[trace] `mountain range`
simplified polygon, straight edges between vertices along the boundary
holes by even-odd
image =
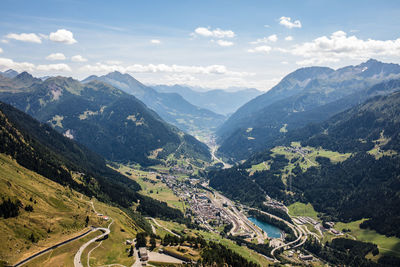
[[[205,91],[198,91],[186,86],[178,85],[174,85],[170,86],[166,85],[154,85],[153,88],[160,92],[167,93],[178,93],[184,98],[191,103],[202,108],[208,109],[216,113],[221,114],[227,116],[233,113],[240,107],[244,104],[251,100],[263,92],[253,88],[239,88],[235,91],[231,91],[219,89],[213,89]]]
[[[0,99],[29,114],[40,121],[51,125],[58,131],[66,136],[79,142],[111,161],[130,162],[135,162],[145,165],[153,164],[173,153],[178,159],[181,155],[194,159],[209,160],[210,156],[208,148],[193,137],[186,134],[175,127],[165,122],[152,110],[135,97],[103,82],[93,81],[84,84],[71,78],[61,77],[50,77],[44,81],[33,77],[28,72],[23,72],[12,78],[3,77],[0,82]]]
[[[218,153],[226,158],[234,161],[246,159],[253,153],[264,149],[272,144],[274,140],[283,136],[287,131],[299,128],[313,122],[320,122],[365,100],[378,94],[386,94],[393,91],[389,84],[385,87],[381,87],[377,90],[371,89],[375,84],[393,79],[400,76],[400,65],[384,63],[372,59],[357,66],[350,66],[335,70],[324,67],[311,67],[299,69],[283,78],[279,83],[270,90],[250,101],[238,109],[217,131],[218,139],[220,146]]]
[[[321,214],[321,218],[326,221],[341,221],[350,222],[365,218],[360,227],[372,229],[382,234],[400,237],[400,232],[397,226],[400,222],[399,206],[400,202],[399,192],[400,188],[399,176],[400,168],[400,80],[394,80],[375,85],[375,90],[389,86],[398,90],[386,95],[377,96],[336,115],[323,122],[311,124],[299,129],[289,130],[285,137],[276,141],[271,149],[256,153],[243,163],[229,169],[214,171],[209,174],[210,184],[213,188],[220,190],[229,197],[256,206],[263,206],[267,196],[283,201],[286,205],[299,201],[311,204]]]
[[[201,132],[208,132],[216,130],[216,128],[222,124],[225,119],[225,116],[216,113],[207,109],[196,106],[187,101],[180,95],[176,93],[167,93],[159,92],[152,88],[144,85],[128,74],[123,74],[117,71],[101,76],[92,75],[88,77],[81,82],[86,83],[94,80],[104,82],[118,88],[123,91],[136,97],[152,109],[166,121],[176,126],[186,132],[193,134],[197,134]]]

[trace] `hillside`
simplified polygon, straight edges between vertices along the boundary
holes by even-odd
[[[139,194],[140,186],[136,182],[106,166],[105,160],[101,157],[75,142],[59,134],[48,125],[40,123],[27,115],[6,104],[0,103],[0,121],[1,133],[0,152],[10,156],[22,166],[60,184],[71,188],[88,196],[94,196],[101,201],[114,204],[124,208],[131,208],[133,204],[140,200],[139,209],[144,213],[154,213],[154,207],[161,207],[157,212],[157,216],[182,220],[183,214],[177,210],[167,207],[165,203],[157,201]]]
[[[276,147],[264,152],[256,153],[244,163],[234,168],[209,173],[210,185],[235,199],[254,205],[262,205],[267,194],[288,204],[298,201],[310,202],[317,211],[323,214],[325,220],[343,221],[348,222],[368,218],[361,224],[361,228],[370,228],[382,234],[400,237],[397,225],[400,221],[399,209],[400,199],[398,193],[400,189],[399,177],[400,169],[400,124],[400,91],[384,96],[377,96],[353,108],[336,115],[325,122],[312,125],[287,133],[286,138],[275,142]]]
[[[276,86],[266,93],[256,98],[243,106],[226,121],[218,130],[220,148],[218,153],[235,161],[246,158],[253,153],[262,150],[271,145],[275,139],[284,136],[287,131],[300,128],[312,122],[320,122],[336,114],[362,102],[368,98],[380,94],[392,93],[395,88],[388,86],[382,86],[382,90],[371,90],[370,88],[377,84],[397,77],[400,73],[400,65],[383,63],[375,60],[370,60],[357,66],[351,66],[336,70],[326,68],[314,67],[300,69],[288,75]]]
[[[143,165],[148,165],[157,163],[161,156],[166,156],[172,153],[194,159],[201,159],[207,161],[210,157],[207,147],[195,139],[190,137],[162,120],[155,112],[149,109],[135,97],[105,83],[95,81],[85,84],[71,78],[59,77],[52,77],[42,81],[24,72],[12,79],[3,80],[4,90],[0,95],[0,100],[4,101],[33,116],[40,121],[48,123],[54,127],[57,131],[85,145],[90,149],[110,160],[124,162],[137,162]],[[158,153],[159,159],[148,159],[153,151],[162,149],[164,153]],[[13,85],[17,82],[21,85],[17,88]]]
[[[108,224],[93,211],[89,198],[68,187],[63,186],[21,166],[14,160],[4,154],[0,154],[0,194],[1,202],[9,199],[13,202],[20,202],[16,216],[5,218],[0,218],[0,232],[6,242],[0,243],[0,264],[11,265],[47,247],[76,236],[89,230],[90,226],[102,227]],[[135,221],[117,208],[102,203],[106,209],[106,214],[113,216],[118,226],[123,227],[128,231],[121,233],[116,232],[119,238],[125,239],[134,236],[137,231],[142,231]],[[78,240],[66,246],[70,248],[59,255],[53,253],[55,264],[62,262],[68,266],[72,266],[73,255],[82,243]],[[120,260],[128,259],[125,246],[121,243],[115,246],[108,252],[120,255]],[[88,218],[88,223],[86,226],[86,218]],[[114,214],[122,214],[117,216]]]
[[[177,93],[194,105],[213,111],[213,112],[227,116],[235,112],[239,107],[261,94],[261,92],[256,89],[251,88],[241,89],[233,92],[225,90],[217,89],[209,90],[204,92],[202,91],[196,91],[191,88],[186,86],[176,85],[171,86],[165,85],[157,85],[152,87],[159,92],[170,93]]]
[[[103,76],[90,76],[83,81],[83,83],[87,83],[91,81],[102,81],[112,85],[120,89],[129,94],[133,95],[146,104],[150,108],[157,112],[164,120],[176,126],[187,133],[196,134],[203,132],[215,131],[217,127],[221,125],[225,119],[224,115],[217,114],[207,109],[196,106],[190,103],[177,93],[166,93],[158,92],[152,88],[144,85],[128,74],[123,74],[116,71]]]

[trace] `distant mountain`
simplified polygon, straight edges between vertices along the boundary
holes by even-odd
[[[372,59],[357,66],[350,66],[336,70],[320,67],[302,68],[284,77],[281,82],[266,93],[252,100],[244,105],[227,120],[217,131],[220,145],[219,154],[234,160],[244,159],[254,152],[262,150],[271,145],[273,141],[285,135],[286,131],[302,127],[311,122],[320,122],[377,94],[386,94],[392,92],[394,88],[384,87],[380,90],[373,91],[369,90],[375,84],[400,77],[400,65],[383,63]]]
[[[234,112],[241,106],[247,102],[261,94],[262,92],[256,89],[252,88],[240,88],[234,91],[230,91],[219,89],[204,91],[198,91],[194,90],[189,87],[178,85],[169,86],[165,85],[157,85],[152,87],[160,92],[167,93],[177,93],[184,97],[188,101],[194,105],[207,109],[219,114],[228,115]]]
[[[32,77],[26,73],[22,73],[12,79],[8,79],[8,86],[3,79],[2,84],[4,90],[0,94],[0,100],[10,104],[29,114],[42,122],[48,123],[61,133],[85,145],[90,149],[100,154],[109,160],[114,161],[127,162],[132,161],[145,165],[154,164],[160,159],[172,153],[179,157],[183,155],[190,158],[197,159],[209,160],[210,155],[207,147],[192,137],[185,134],[174,127],[166,123],[153,111],[149,109],[138,99],[104,82],[93,81],[85,84],[71,78],[59,77],[51,77],[44,81]],[[21,87],[12,87],[17,84]]]
[[[338,114],[323,122],[309,125],[303,128],[289,131],[284,139],[274,142],[279,147],[254,154],[244,163],[229,169],[211,172],[209,176],[211,186],[223,192],[234,199],[260,206],[264,203],[266,194],[287,204],[299,201],[306,203],[310,202],[316,210],[322,214],[321,219],[347,222],[366,219],[361,225],[362,228],[371,228],[382,234],[400,237],[398,225],[400,221],[400,197],[399,193],[400,187],[400,79],[383,84],[396,83],[399,91],[383,96],[376,96],[359,105]],[[304,162],[313,157],[307,153],[316,153],[315,162],[306,169]],[[336,160],[333,152],[352,153],[341,160]],[[249,171],[257,164],[268,165],[264,170],[256,172]],[[298,141],[299,145],[293,145],[292,141]],[[318,149],[318,152],[308,152],[313,150]],[[303,147],[303,152],[297,147]]]
[[[17,71],[10,69],[9,70],[2,72],[0,72],[0,75],[4,77],[11,78],[13,78],[19,74]]]
[[[224,115],[217,114],[209,110],[195,106],[188,102],[180,95],[176,93],[162,93],[158,92],[152,88],[144,85],[128,74],[123,74],[116,71],[100,77],[92,75],[83,80],[83,84],[94,80],[106,82],[120,89],[129,94],[133,95],[146,104],[150,108],[157,112],[164,120],[176,126],[185,131],[193,134],[206,131],[207,132],[216,130],[217,127],[222,124],[225,119]]]
[[[20,92],[27,91],[29,87],[33,85],[34,83],[41,82],[41,80],[32,76],[32,75],[26,72],[23,72],[11,78],[4,76],[0,79],[0,93],[1,91],[10,92]]]

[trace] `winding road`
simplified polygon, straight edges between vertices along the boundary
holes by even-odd
[[[110,228],[113,223],[113,220],[111,220],[111,222],[108,226],[108,228],[94,228],[93,232],[94,231],[98,231],[99,230],[103,232],[102,234],[90,240],[81,246],[78,251],[75,255],[74,260],[74,266],[77,267],[83,267],[83,265],[81,262],[81,258],[82,254],[86,247],[100,239],[110,234]]]
[[[166,231],[175,236],[179,237],[181,236],[173,232],[167,228],[159,224],[155,219],[151,217],[147,217],[147,218],[152,220],[158,227],[162,228]]]

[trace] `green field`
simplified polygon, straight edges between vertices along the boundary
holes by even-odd
[[[310,202],[306,204],[300,202],[296,202],[288,206],[290,216],[302,216],[311,217],[316,219],[318,218],[317,216],[318,214],[314,209]]]
[[[337,152],[326,150],[320,147],[316,148],[307,146],[303,148],[299,142],[292,142],[290,147],[280,146],[275,147],[270,151],[273,152],[272,156],[277,155],[282,155],[289,160],[289,164],[282,170],[282,181],[286,184],[287,177],[292,174],[292,171],[298,164],[303,171],[306,171],[309,167],[314,167],[319,165],[315,158],[322,157],[329,158],[332,163],[336,163],[341,162],[345,160],[351,156],[351,153],[342,154]],[[299,151],[294,150],[298,148]],[[251,166],[256,167],[257,165]]]
[[[143,188],[139,192],[144,195],[149,196],[155,199],[166,202],[169,206],[181,210],[183,213],[185,209],[185,203],[178,198],[164,183],[160,180],[156,178],[157,174],[155,173],[143,171],[136,169],[134,169],[124,165],[120,165],[117,170],[121,173],[129,177],[137,182]]]
[[[364,220],[361,220],[348,223],[337,223],[334,228],[341,231],[343,229],[350,229],[351,231],[349,234],[357,238],[357,240],[368,242],[371,242],[377,244],[381,254],[389,255],[393,255],[399,257],[400,257],[400,239],[395,237],[387,237],[384,235],[382,235],[373,230],[359,228],[360,223]]]

